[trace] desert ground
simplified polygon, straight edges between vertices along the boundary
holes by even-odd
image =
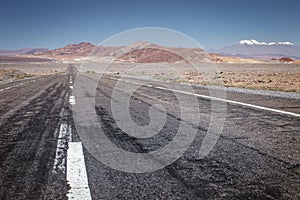
[[[110,64],[104,64],[96,65],[93,67],[87,67],[86,72],[121,74],[131,75],[141,77],[145,76],[151,78],[163,81],[170,81],[204,85],[215,85],[229,87],[233,87],[253,89],[258,89],[291,92],[300,92],[300,64],[264,64],[260,63],[256,64],[241,64],[213,63],[209,63],[202,65],[197,65],[193,66],[184,64],[162,64],[152,63],[148,64],[120,63],[114,63]],[[0,63],[0,80],[8,80],[20,79],[33,76],[47,75],[64,72],[67,68],[67,64],[51,62],[41,62],[37,63]],[[76,66],[85,69],[86,64],[76,63]]]
[[[300,92],[300,64],[237,64],[213,63],[199,64],[194,66],[181,64],[134,64],[132,63],[128,64],[115,63],[111,64],[104,64],[100,66],[89,67],[85,68],[86,63],[82,65],[82,70],[89,72],[121,74],[134,76],[151,78],[163,81],[178,82],[205,85],[215,85],[228,87],[232,87],[278,91],[293,92]]]
[[[206,75],[210,76],[214,76],[216,78],[221,78],[221,82],[218,84],[228,87],[238,87],[252,89],[259,89],[280,91],[293,92],[300,92],[300,64],[217,64],[217,68],[219,72],[204,74],[200,77],[199,74],[191,73],[185,73],[181,74],[180,78],[184,81],[191,83],[198,84],[210,84],[214,81],[205,80]]]
[[[67,65],[65,64],[53,62],[39,62],[35,63],[29,62],[8,62],[6,63],[1,63],[0,66],[0,82],[4,82],[18,80],[35,76],[49,75],[59,73],[66,71],[67,67]]]

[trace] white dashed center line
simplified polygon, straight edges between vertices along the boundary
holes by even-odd
[[[87,176],[85,163],[83,151],[82,144],[81,142],[72,142],[72,136],[70,132],[70,140],[68,146],[69,147],[67,153],[67,179],[69,186],[70,184],[70,189],[67,195],[69,199],[80,200],[92,200],[91,195],[88,183],[88,178]],[[75,96],[71,95],[69,98],[69,102],[71,105],[75,105]],[[70,89],[73,89],[72,80],[72,78],[70,78]]]
[[[70,96],[69,102],[71,105],[75,105],[75,97],[74,96]]]
[[[86,170],[84,157],[83,153],[82,144],[81,142],[70,142],[69,145],[67,160],[67,180],[70,186],[70,189],[68,194],[67,195],[69,199],[82,200],[88,200],[92,199],[91,197],[90,190],[88,184],[88,180]]]
[[[65,122],[64,122],[62,123],[61,123],[59,132],[57,146],[55,160],[53,168],[53,172],[60,171],[61,171],[64,173],[66,172],[65,168],[66,160],[64,157],[66,153],[67,148],[67,144],[71,139],[71,126],[69,125]]]

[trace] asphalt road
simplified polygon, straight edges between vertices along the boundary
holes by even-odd
[[[250,107],[227,103],[226,113],[221,113],[225,120],[222,133],[212,151],[205,158],[199,158],[199,150],[209,128],[211,113],[211,100],[197,97],[200,115],[200,121],[187,120],[183,122],[192,125],[197,134],[192,143],[181,157],[169,165],[153,172],[143,173],[130,173],[117,170],[107,166],[95,155],[88,151],[91,144],[86,143],[76,129],[72,115],[72,111],[80,101],[75,94],[76,105],[70,106],[68,101],[73,93],[71,87],[75,79],[74,69],[70,68],[66,74],[40,77],[31,82],[24,80],[25,84],[14,87],[17,83],[7,83],[0,86],[4,90],[0,92],[1,99],[0,106],[1,111],[0,126],[0,199],[66,199],[68,190],[73,186],[68,185],[66,164],[62,161],[68,156],[66,152],[68,143],[62,151],[62,155],[58,160],[57,153],[59,137],[59,127],[65,123],[71,126],[72,134],[71,142],[82,142],[89,189],[92,199],[300,199],[300,193],[300,118],[298,117]],[[161,83],[152,81],[150,84],[157,87],[142,86],[134,93],[116,88],[116,77],[103,77],[98,84],[96,91],[95,110],[105,136],[117,147],[133,153],[148,153],[162,148],[173,140],[181,122],[181,108],[174,92],[157,88]],[[147,126],[150,122],[149,110],[153,105],[160,104],[166,109],[166,120],[163,127],[158,134],[150,138],[135,138],[127,134],[117,126],[111,108],[112,102],[118,103],[118,99],[113,98],[113,92],[126,97],[130,96],[130,116],[135,123],[141,126]],[[300,100],[295,100],[242,93],[227,92],[227,99],[296,113],[300,113]],[[79,88],[87,98],[94,98],[89,92],[94,90],[88,86],[93,86],[97,80],[95,75],[83,74],[76,78],[85,84],[87,88]],[[129,86],[137,82],[143,83],[146,81],[127,79],[123,84]],[[196,93],[208,95],[207,88],[195,88]],[[170,88],[182,91],[184,89],[182,85],[170,84]]]
[[[57,194],[64,197],[67,189],[66,181],[57,184],[58,180],[55,178],[51,179],[56,149],[57,139],[57,129],[62,119],[62,110],[69,107],[67,97],[69,93],[68,83],[69,79],[69,73],[58,75],[47,76],[3,84],[0,87],[3,89],[0,93],[0,107],[1,111],[0,122],[0,199],[46,199],[47,192],[49,197]],[[55,191],[56,186],[51,186],[54,179],[58,188],[63,188]]]

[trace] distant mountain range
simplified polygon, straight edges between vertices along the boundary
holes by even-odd
[[[34,54],[34,55],[43,57],[47,58],[63,60],[75,60],[86,59],[89,57],[93,57],[98,59],[107,60],[113,60],[117,62],[142,63],[152,63],[163,62],[174,63],[191,61],[196,63],[207,59],[208,55],[206,52],[199,48],[184,48],[166,47],[157,45],[142,41],[137,42],[126,46],[98,46],[91,44],[87,42],[83,42],[76,44],[70,44],[62,48]]]
[[[278,63],[292,63],[296,60],[300,60],[300,47],[290,42],[269,43],[263,42],[259,42],[255,40],[242,40],[237,44],[224,47],[217,51],[213,51],[213,53],[206,53],[203,49],[197,48],[168,47],[141,41],[125,46],[98,46],[87,42],[83,42],[76,44],[70,44],[58,49],[50,50],[44,48],[11,50],[0,50],[0,62],[19,61],[29,61],[33,62],[46,61],[86,61],[91,60],[101,62],[108,62],[145,63],[157,63],[161,62],[170,63],[201,63],[205,62],[226,63],[263,63],[267,62]]]
[[[45,52],[50,50],[46,48],[22,48],[24,49],[8,50],[0,50],[0,55],[17,55],[32,54],[39,52]]]
[[[99,62],[109,62],[114,60],[114,62],[131,63],[157,63],[161,62],[170,63],[185,63],[189,62],[194,63],[212,62],[239,63],[261,63],[261,61],[250,59],[240,58],[225,56],[214,54],[209,54],[202,49],[198,48],[192,48],[170,47],[162,46],[143,41],[138,42],[134,43],[127,46],[98,46],[91,44],[87,42],[83,42],[76,44],[70,44],[64,47],[44,52],[34,54],[35,56],[39,56],[43,58],[58,60],[69,61],[80,61],[91,60],[95,59]]]
[[[246,58],[266,59],[266,60],[282,58],[283,57],[291,57],[291,58],[299,60],[300,58],[300,46],[298,46],[290,42],[269,42],[271,43],[264,42],[260,42],[256,40],[252,39],[253,40],[241,40],[239,43],[223,47],[221,49],[213,51],[215,53],[219,53],[217,54],[236,56]]]

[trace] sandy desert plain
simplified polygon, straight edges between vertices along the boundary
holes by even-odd
[[[89,66],[85,71],[86,64],[78,63],[73,63],[74,65],[88,73],[102,73],[116,75],[127,75],[134,76],[137,78],[148,78],[163,81],[182,83],[187,83],[199,85],[216,85],[228,87],[233,87],[253,89],[258,89],[289,92],[300,92],[300,64],[266,64],[258,63],[254,64],[244,63],[207,63],[202,65],[200,64],[193,66],[185,64],[168,64],[164,63],[160,64],[156,63],[115,63],[109,64],[103,63],[97,64],[93,64],[94,68]],[[70,63],[48,62],[19,62],[13,63],[0,63],[0,82],[12,81],[16,79],[21,79],[35,76],[46,75],[64,72]]]

